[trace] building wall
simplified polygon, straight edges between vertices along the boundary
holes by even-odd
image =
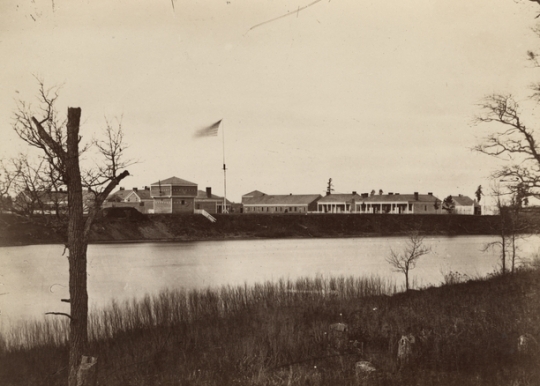
[[[204,210],[209,213],[213,214],[217,213],[217,207],[216,202],[208,201],[198,201],[196,202],[195,203],[195,209],[199,209]]]
[[[455,213],[457,214],[470,215],[474,215],[474,205],[466,206],[456,205],[455,209]]]
[[[126,198],[125,202],[138,202],[140,201],[138,196],[134,194],[132,194]]]
[[[307,206],[303,205],[273,206],[269,206],[263,205],[261,206],[244,206],[243,213],[253,213],[266,214],[279,213],[283,214],[285,213],[289,214],[302,213],[307,213]]]
[[[151,185],[151,197],[170,196],[180,196],[195,197],[197,194],[197,186],[179,186],[161,185],[161,187],[158,185]],[[161,195],[160,192],[160,187],[161,189]]]
[[[435,208],[434,202],[414,202],[412,203],[413,207],[413,213],[416,214],[436,214],[441,212]],[[411,204],[410,202],[409,206],[409,208]]]
[[[171,188],[170,186],[166,186],[152,185],[151,188],[151,195],[152,197],[169,196],[171,195]],[[160,187],[161,189],[161,196],[160,193]]]
[[[192,198],[173,198],[172,201],[172,212],[170,211],[167,213],[174,213],[178,214],[187,213],[194,213],[194,199]]]
[[[195,186],[187,186],[189,187],[181,186],[173,186],[172,189],[172,195],[175,196],[196,196],[197,194],[197,187]]]
[[[162,198],[158,199],[154,199],[154,213],[171,213],[171,199],[169,198]]]
[[[145,214],[151,212],[152,212],[152,210],[154,205],[152,201],[146,200],[145,201],[137,202],[104,202],[103,204],[103,208],[118,207],[130,207],[134,208],[140,212]]]

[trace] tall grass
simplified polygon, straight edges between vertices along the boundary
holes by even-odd
[[[463,282],[407,293],[398,293],[394,282],[382,278],[319,277],[199,290],[168,290],[136,300],[116,301],[106,308],[93,311],[90,316],[90,354],[99,357],[99,384],[116,385],[355,385],[366,380],[355,377],[354,363],[360,360],[369,360],[379,369],[369,382],[381,385],[433,384],[480,385],[534,385],[540,369],[531,366],[530,361],[538,360],[539,356],[518,357],[515,343],[519,334],[528,333],[540,338],[540,271],[530,270],[509,276]],[[29,322],[14,329],[4,340],[0,360],[0,385],[64,385],[66,380],[65,364],[67,352],[65,322],[55,319],[44,322]],[[417,339],[414,361],[409,368],[398,372],[396,359],[398,339],[405,334],[413,334]],[[338,334],[331,326],[338,322],[347,324],[348,330]]]
[[[229,286],[199,290],[165,289],[155,295],[146,295],[141,299],[134,299],[122,301],[113,300],[109,306],[102,309],[91,311],[89,317],[89,335],[91,340],[110,339],[120,332],[153,328],[168,328],[184,323],[192,323],[206,319],[221,318],[241,313],[280,307],[293,307],[311,302],[327,300],[345,300],[370,296],[389,295],[397,292],[395,282],[374,276],[362,278],[354,277],[329,277],[318,276],[314,278],[301,277],[293,281],[282,279],[276,282],[257,283],[253,285]],[[28,349],[38,346],[61,346],[67,343],[68,320],[62,317],[48,316],[43,320],[22,322],[7,333],[4,338],[3,350]]]

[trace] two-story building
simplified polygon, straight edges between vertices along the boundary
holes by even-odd
[[[176,177],[172,177],[151,184],[150,189],[150,194],[154,202],[154,213],[174,213],[178,214],[185,213],[194,213],[195,205],[195,199],[198,194],[197,184]]]

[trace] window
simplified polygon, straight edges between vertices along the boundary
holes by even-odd
[[[181,200],[181,205],[185,205],[185,200]]]

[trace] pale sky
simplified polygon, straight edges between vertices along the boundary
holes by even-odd
[[[10,128],[16,99],[33,100],[37,87],[33,74],[42,77],[48,85],[63,84],[59,107],[62,112],[69,106],[82,108],[82,136],[89,139],[103,128],[105,119],[122,116],[129,156],[141,162],[128,168],[132,175],[121,184],[127,188],[143,186],[173,176],[196,182],[201,190],[210,185],[214,193],[223,196],[222,135],[225,131],[225,156],[228,169],[227,198],[239,202],[241,195],[256,189],[271,194],[324,194],[328,178],[332,178],[336,192],[368,192],[372,189],[403,193],[432,192],[440,198],[460,193],[472,196],[478,185],[489,186],[487,178],[496,165],[490,158],[470,150],[489,129],[472,123],[482,97],[492,92],[510,92],[524,99],[537,72],[526,62],[526,51],[535,48],[538,42],[531,30],[540,7],[530,1],[496,0],[413,0],[400,2],[357,0],[323,0],[296,14],[250,29],[254,26],[313,2],[272,0],[174,0],[174,10],[171,0],[4,0],[0,2],[0,112],[1,156],[10,156],[26,149]],[[195,139],[194,132],[223,118],[219,137]]]

